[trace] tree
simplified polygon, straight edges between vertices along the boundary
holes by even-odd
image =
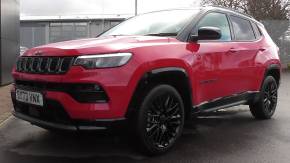
[[[247,10],[247,0],[202,0],[201,3],[203,5],[212,5],[224,7],[231,8],[235,10],[242,11],[240,12],[248,13]]]
[[[289,26],[289,7],[290,3],[286,0],[202,0],[202,5],[208,5],[206,4],[220,6],[234,9],[244,13],[252,15],[257,20],[262,22],[275,42],[279,44],[279,40],[282,35],[288,30]]]

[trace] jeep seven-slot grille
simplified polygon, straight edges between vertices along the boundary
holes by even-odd
[[[17,61],[16,67],[16,71],[21,72],[27,73],[44,74],[63,74],[67,72],[71,66],[74,60],[74,58],[72,57],[20,57]]]

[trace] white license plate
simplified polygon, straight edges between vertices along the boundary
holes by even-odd
[[[21,102],[35,105],[42,106],[44,105],[43,99],[43,95],[41,93],[29,91],[24,90],[16,89],[16,100]]]

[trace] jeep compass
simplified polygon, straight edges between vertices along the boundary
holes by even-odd
[[[250,16],[227,9],[216,7],[201,7],[199,8],[166,10],[144,14],[129,19],[101,34],[96,38],[83,39],[49,44],[30,49],[18,58],[12,73],[14,82],[11,94],[14,106],[14,115],[35,125],[48,129],[53,129],[74,131],[107,129],[122,122],[127,122],[138,141],[139,146],[150,154],[160,154],[169,150],[175,143],[182,133],[184,124],[193,114],[212,111],[239,105],[248,105],[253,116],[257,119],[270,119],[274,113],[277,103],[277,95],[280,79],[281,66],[279,58],[279,50],[268,34],[264,26]]]

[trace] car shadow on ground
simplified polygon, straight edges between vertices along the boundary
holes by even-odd
[[[78,134],[73,133],[65,134],[53,133],[37,127],[33,126],[26,122],[15,118],[11,118],[0,127],[0,162],[6,163],[13,162],[30,163],[35,162],[48,163],[52,163],[97,162],[156,162],[160,163],[165,162],[246,162],[289,162],[289,145],[290,139],[288,131],[289,131],[289,87],[287,84],[290,80],[290,73],[284,73],[281,86],[279,97],[278,109],[273,119],[260,121],[253,118],[250,113],[247,106],[241,106],[217,112],[200,114],[198,118],[194,119],[191,123],[187,124],[182,136],[173,149],[164,155],[156,157],[147,157],[136,150],[134,141],[122,131],[118,133],[102,132],[94,132]]]
[[[21,126],[23,136],[18,139],[16,134],[11,138],[5,138],[9,139],[5,147],[6,157],[22,157],[22,159],[34,159],[38,158],[53,161],[60,159],[64,161],[78,160],[85,161],[91,160],[116,161],[120,162],[151,161],[155,162],[151,158],[144,155],[137,150],[135,142],[131,136],[127,135],[125,131],[102,131],[94,132],[66,133],[52,132],[35,127],[31,127],[28,123],[17,120],[16,125]],[[246,109],[236,109],[227,111],[225,110],[217,112],[202,114],[196,118],[189,124],[185,128],[182,136],[175,147],[168,154],[158,157],[162,160],[163,157],[175,159],[179,159],[175,157],[182,157],[183,159],[187,157],[195,158],[195,154],[197,158],[201,158],[207,154],[224,155],[236,150],[235,146],[240,144],[239,150],[243,150],[243,147],[249,149],[252,145],[251,141],[256,138],[251,134],[257,126],[262,124],[267,125],[267,123],[261,123],[261,121],[255,121],[250,115]]]

